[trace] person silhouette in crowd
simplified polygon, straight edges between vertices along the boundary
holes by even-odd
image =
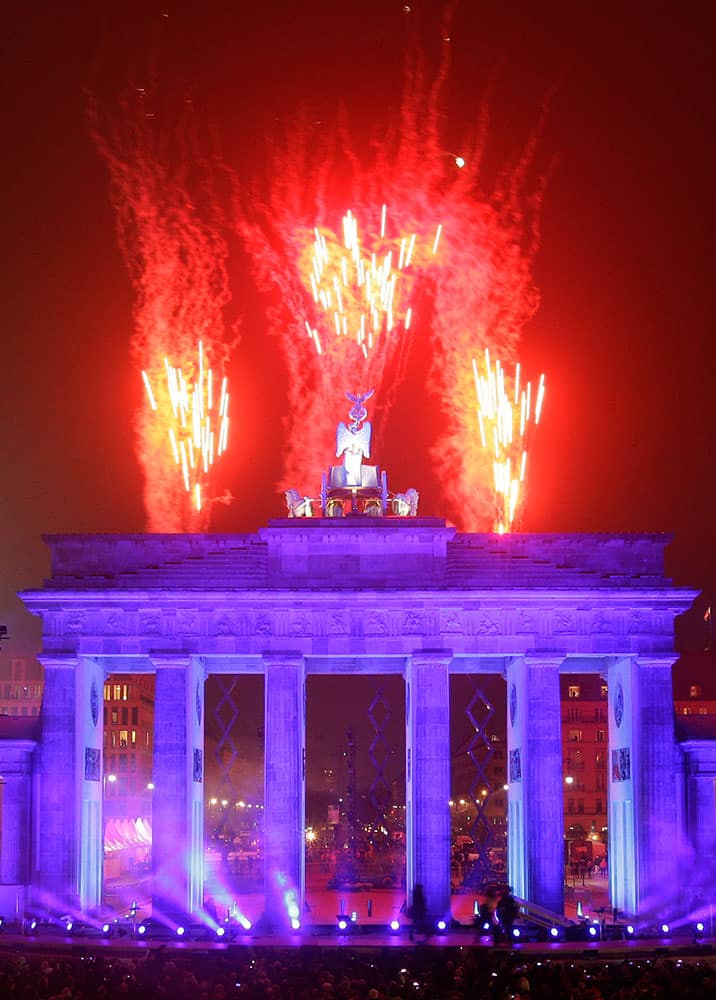
[[[503,892],[497,905],[497,917],[503,934],[506,941],[510,942],[512,938],[512,929],[516,918],[518,914],[518,906],[512,894],[512,889],[509,885],[504,893]]]
[[[412,924],[410,930],[410,939],[413,940],[415,933],[422,933],[429,937],[429,930],[427,926],[427,905],[423,886],[420,882],[415,884],[413,892],[413,899],[410,914],[412,918]]]

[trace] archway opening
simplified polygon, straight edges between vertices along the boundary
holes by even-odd
[[[405,899],[406,865],[405,838],[405,685],[402,677],[395,675],[367,675],[340,677],[320,675],[307,677],[306,774],[306,853],[305,876],[306,920],[313,924],[337,925],[339,915],[346,915],[347,925],[380,924],[387,926],[392,919],[401,919]]]

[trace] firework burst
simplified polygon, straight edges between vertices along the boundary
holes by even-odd
[[[306,327],[319,355],[323,354],[332,335],[351,339],[366,360],[380,337],[401,336],[409,330],[412,317],[410,295],[416,276],[427,264],[425,249],[416,240],[416,233],[392,239],[385,234],[388,225],[387,206],[383,204],[380,215],[380,227],[367,250],[359,234],[358,220],[349,208],[342,221],[343,239],[339,243],[330,229],[316,227],[309,258],[308,246],[299,263],[301,275],[307,275],[312,298],[328,325],[323,345],[317,328],[306,322]],[[439,244],[441,228],[438,224],[429,254],[435,257]]]
[[[207,531],[213,495],[214,462],[206,463],[207,448],[196,444],[193,423],[198,419],[206,442],[209,424],[208,393],[217,391],[208,378],[222,382],[234,339],[224,317],[230,300],[226,243],[221,231],[222,210],[211,185],[212,163],[201,154],[199,140],[183,122],[166,126],[145,112],[143,90],[130,101],[123,102],[115,116],[102,118],[94,104],[90,109],[93,138],[109,169],[120,244],[135,292],[131,357],[158,409],[143,404],[134,419],[137,455],[143,472],[147,531]],[[168,432],[173,427],[177,451],[175,455]],[[191,432],[184,436],[183,421],[193,422]],[[218,457],[219,438],[214,438],[214,457]]]
[[[481,446],[492,457],[494,499],[496,514],[493,527],[496,532],[504,533],[512,530],[524,499],[528,459],[528,435],[530,428],[539,424],[545,392],[545,376],[541,374],[537,391],[533,394],[531,381],[521,388],[519,362],[515,367],[514,376],[508,377],[499,359],[491,366],[489,349],[485,350],[485,373],[481,375],[475,358],[472,363],[477,403],[477,416]]]
[[[474,130],[465,136],[458,157],[441,132],[447,116],[441,96],[449,70],[449,46],[446,42],[437,79],[426,85],[418,55],[409,60],[396,126],[370,145],[370,153],[359,157],[342,122],[331,139],[324,121],[321,146],[308,125],[295,127],[269,167],[270,183],[247,186],[237,225],[253,261],[256,280],[269,301],[269,330],[279,339],[288,368],[288,416],[281,490],[293,486],[309,492],[330,451],[344,390],[376,387],[375,434],[379,446],[409,351],[420,345],[427,389],[442,402],[431,453],[443,510],[463,531],[491,528],[494,517],[491,462],[474,435],[474,385],[465,360],[489,348],[507,364],[515,362],[522,329],[537,310],[538,298],[530,273],[537,244],[542,181],[527,189],[534,144],[486,190],[480,169],[489,126],[484,107]],[[342,234],[330,229],[349,205]]]
[[[142,374],[149,406],[155,416],[154,424],[158,438],[164,438],[167,450],[173,460],[185,492],[196,513],[200,515],[205,505],[214,460],[225,452],[228,440],[229,418],[229,396],[226,376],[216,388],[212,369],[205,362],[203,343],[199,340],[196,364],[186,375],[181,367],[175,367],[164,356],[162,378],[152,377],[143,369]]]

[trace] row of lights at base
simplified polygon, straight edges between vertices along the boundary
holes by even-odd
[[[208,925],[193,925],[189,927],[180,924],[174,928],[173,933],[177,938],[189,937],[198,932],[205,934],[212,933],[217,939],[232,938],[239,933],[248,933],[252,928],[252,923],[244,916],[239,922],[232,921],[212,928]],[[62,928],[68,935],[90,931],[101,931],[102,935],[109,937],[116,933],[128,934],[128,929],[120,925],[118,921],[106,922],[99,927],[95,925],[79,924],[71,919],[67,920],[53,926],[57,928]],[[23,926],[25,932],[32,933],[41,930],[44,925],[38,918],[31,918],[24,921]],[[135,927],[135,934],[140,937],[151,937],[156,929],[147,924],[141,923]],[[171,928],[164,925],[155,925],[161,934],[172,933]],[[5,918],[0,915],[0,931],[6,926]]]
[[[355,911],[349,915],[343,914],[336,915],[336,926],[338,931],[342,933],[357,925],[358,921],[358,915]],[[440,934],[445,933],[448,927],[447,921],[443,919],[439,919],[433,926],[434,931]],[[400,932],[402,924],[396,919],[392,919],[387,928],[394,934]]]
[[[252,924],[247,918],[243,918],[238,924],[230,922],[216,926],[213,930],[213,934],[218,940],[234,938],[239,932],[248,933],[252,928]],[[191,936],[198,932],[206,935],[212,933],[212,928],[207,925],[201,925],[190,927],[180,924],[174,930],[175,936],[180,939]],[[141,923],[136,930],[138,936],[144,937],[151,933],[147,924]],[[105,934],[111,933],[111,925],[105,924],[102,929]]]
[[[218,940],[235,936],[238,931],[249,932],[253,926],[245,916],[239,923],[238,927],[234,923],[217,926],[213,931]],[[336,919],[337,930],[342,933],[357,925],[358,918],[355,912],[350,915],[339,914]],[[600,923],[591,923],[585,929],[586,936],[595,940],[599,937]],[[433,930],[441,934],[446,932],[448,925],[446,919],[436,921]],[[100,929],[105,936],[111,935],[116,929],[116,924],[106,922]],[[175,936],[180,939],[188,935],[189,931],[184,925],[178,925],[174,930]],[[26,922],[26,929],[30,932],[37,931],[39,924],[38,919],[32,918]],[[135,928],[138,936],[145,937],[149,930],[148,924],[141,923]],[[698,921],[694,926],[695,936],[702,936],[706,930],[703,921]],[[624,935],[628,938],[634,937],[636,932],[634,925],[628,923],[624,928]],[[401,931],[401,923],[395,919],[389,923],[389,930],[394,934]],[[549,928],[549,936],[556,941],[560,936],[560,929],[555,925]],[[517,941],[524,935],[520,927],[512,927],[511,935]],[[64,924],[65,931],[70,935],[76,927],[74,921],[67,920]],[[670,936],[671,926],[665,922],[659,927],[663,936]],[[291,920],[291,930],[298,931],[301,927],[300,921],[295,918]],[[482,930],[487,934],[494,928],[486,921],[482,926]],[[0,930],[5,926],[5,920],[0,915]],[[209,927],[201,925],[201,930],[210,931]]]
[[[600,934],[600,922],[596,921],[583,929],[587,939],[597,939]],[[702,921],[697,921],[694,926],[694,932],[697,937],[703,936],[706,927]],[[633,924],[627,924],[624,928],[624,937],[633,938],[637,932]],[[559,939],[561,932],[559,927],[553,926],[549,928],[549,936],[554,940]],[[672,930],[671,925],[665,922],[660,927],[661,934],[665,937],[669,936]],[[511,934],[513,939],[518,940],[524,935],[520,927],[512,927]],[[483,933],[488,934],[493,930],[493,926],[486,921],[482,926]]]

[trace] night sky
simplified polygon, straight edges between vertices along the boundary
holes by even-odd
[[[667,566],[677,583],[716,592],[714,505],[714,303],[713,60],[711,26],[695,4],[465,3],[457,6],[450,33],[454,60],[446,92],[446,152],[460,153],[460,137],[475,118],[493,80],[485,177],[518,160],[549,102],[534,161],[536,173],[549,173],[534,273],[542,304],[525,330],[519,354],[529,372],[546,371],[549,386],[543,423],[536,442],[523,530],[538,532],[668,532],[674,535]],[[266,136],[279,136],[305,115],[311,129],[333,129],[343,104],[357,147],[398,113],[405,42],[412,31],[419,39],[429,73],[435,69],[440,37],[440,4],[391,2],[149,3],[138,4],[17,3],[4,13],[3,213],[2,324],[2,557],[0,573],[0,620],[11,628],[0,663],[37,648],[37,629],[13,594],[41,584],[49,568],[41,532],[142,532],[141,475],[133,450],[132,415],[142,401],[142,385],[129,359],[133,292],[117,242],[107,171],[88,133],[87,92],[106,108],[116,107],[119,94],[142,83],[160,110],[187,101],[240,179],[263,170]],[[276,343],[266,335],[265,303],[255,289],[239,239],[231,247],[230,271],[241,336],[230,370],[234,411],[231,469],[221,483],[238,499],[211,524],[215,531],[251,532],[286,510],[278,491],[286,376]],[[419,487],[422,514],[439,516],[428,452],[438,406],[422,388],[426,343],[416,347],[378,458],[394,483]]]

